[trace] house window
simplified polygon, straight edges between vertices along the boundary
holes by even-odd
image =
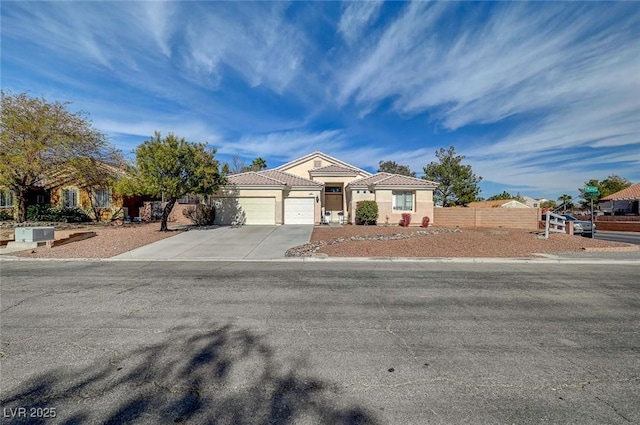
[[[13,194],[11,191],[5,190],[0,190],[0,207],[13,207]]]
[[[96,208],[109,208],[111,203],[111,195],[109,189],[98,189],[93,192],[93,206]]]
[[[392,191],[393,199],[393,210],[398,211],[413,211],[413,191]]]
[[[63,208],[76,208],[78,207],[77,190],[73,189],[64,189],[62,198],[63,202]]]
[[[342,193],[342,187],[340,186],[326,186],[325,188],[325,192],[330,193]]]
[[[314,168],[320,168],[322,163],[321,160],[314,160]]]

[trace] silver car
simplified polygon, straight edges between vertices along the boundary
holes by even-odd
[[[590,235],[596,232],[596,225],[590,221],[584,220],[580,220],[568,214],[562,214],[563,218],[564,216],[567,221],[573,222],[574,234],[579,235]]]

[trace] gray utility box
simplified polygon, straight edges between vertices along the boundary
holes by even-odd
[[[15,242],[39,242],[54,241],[54,227],[19,227],[15,228]]]

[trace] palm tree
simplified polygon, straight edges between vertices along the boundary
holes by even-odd
[[[259,158],[254,159],[252,163],[250,168],[255,171],[258,171],[263,170],[267,168],[267,164],[265,160],[261,157],[257,157]]]
[[[566,212],[567,209],[572,207],[571,201],[573,197],[567,194],[562,194],[558,199],[559,203],[560,201],[563,208],[563,212]]]

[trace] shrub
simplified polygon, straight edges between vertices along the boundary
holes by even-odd
[[[430,218],[427,216],[426,216],[422,218],[422,227],[428,227],[430,222]]]
[[[41,221],[64,222],[68,222],[72,223],[92,221],[86,212],[79,208],[61,208],[48,205],[29,205],[27,208],[27,221]]]
[[[3,211],[0,211],[0,220],[4,221],[13,220],[13,214],[7,211]]]
[[[215,219],[216,211],[214,206],[210,206],[202,204],[199,204],[194,206],[190,206],[184,209],[183,210],[183,215],[193,222],[196,226],[204,226],[213,224]]]
[[[408,227],[410,225],[411,219],[411,214],[409,213],[402,213],[402,221],[401,219],[400,225],[404,227]]]
[[[356,222],[359,224],[369,225],[370,224],[375,225],[378,217],[378,204],[374,201],[359,201],[356,205]]]
[[[38,205],[28,205],[26,215],[27,221],[61,221],[61,210],[50,205],[36,204]]]

